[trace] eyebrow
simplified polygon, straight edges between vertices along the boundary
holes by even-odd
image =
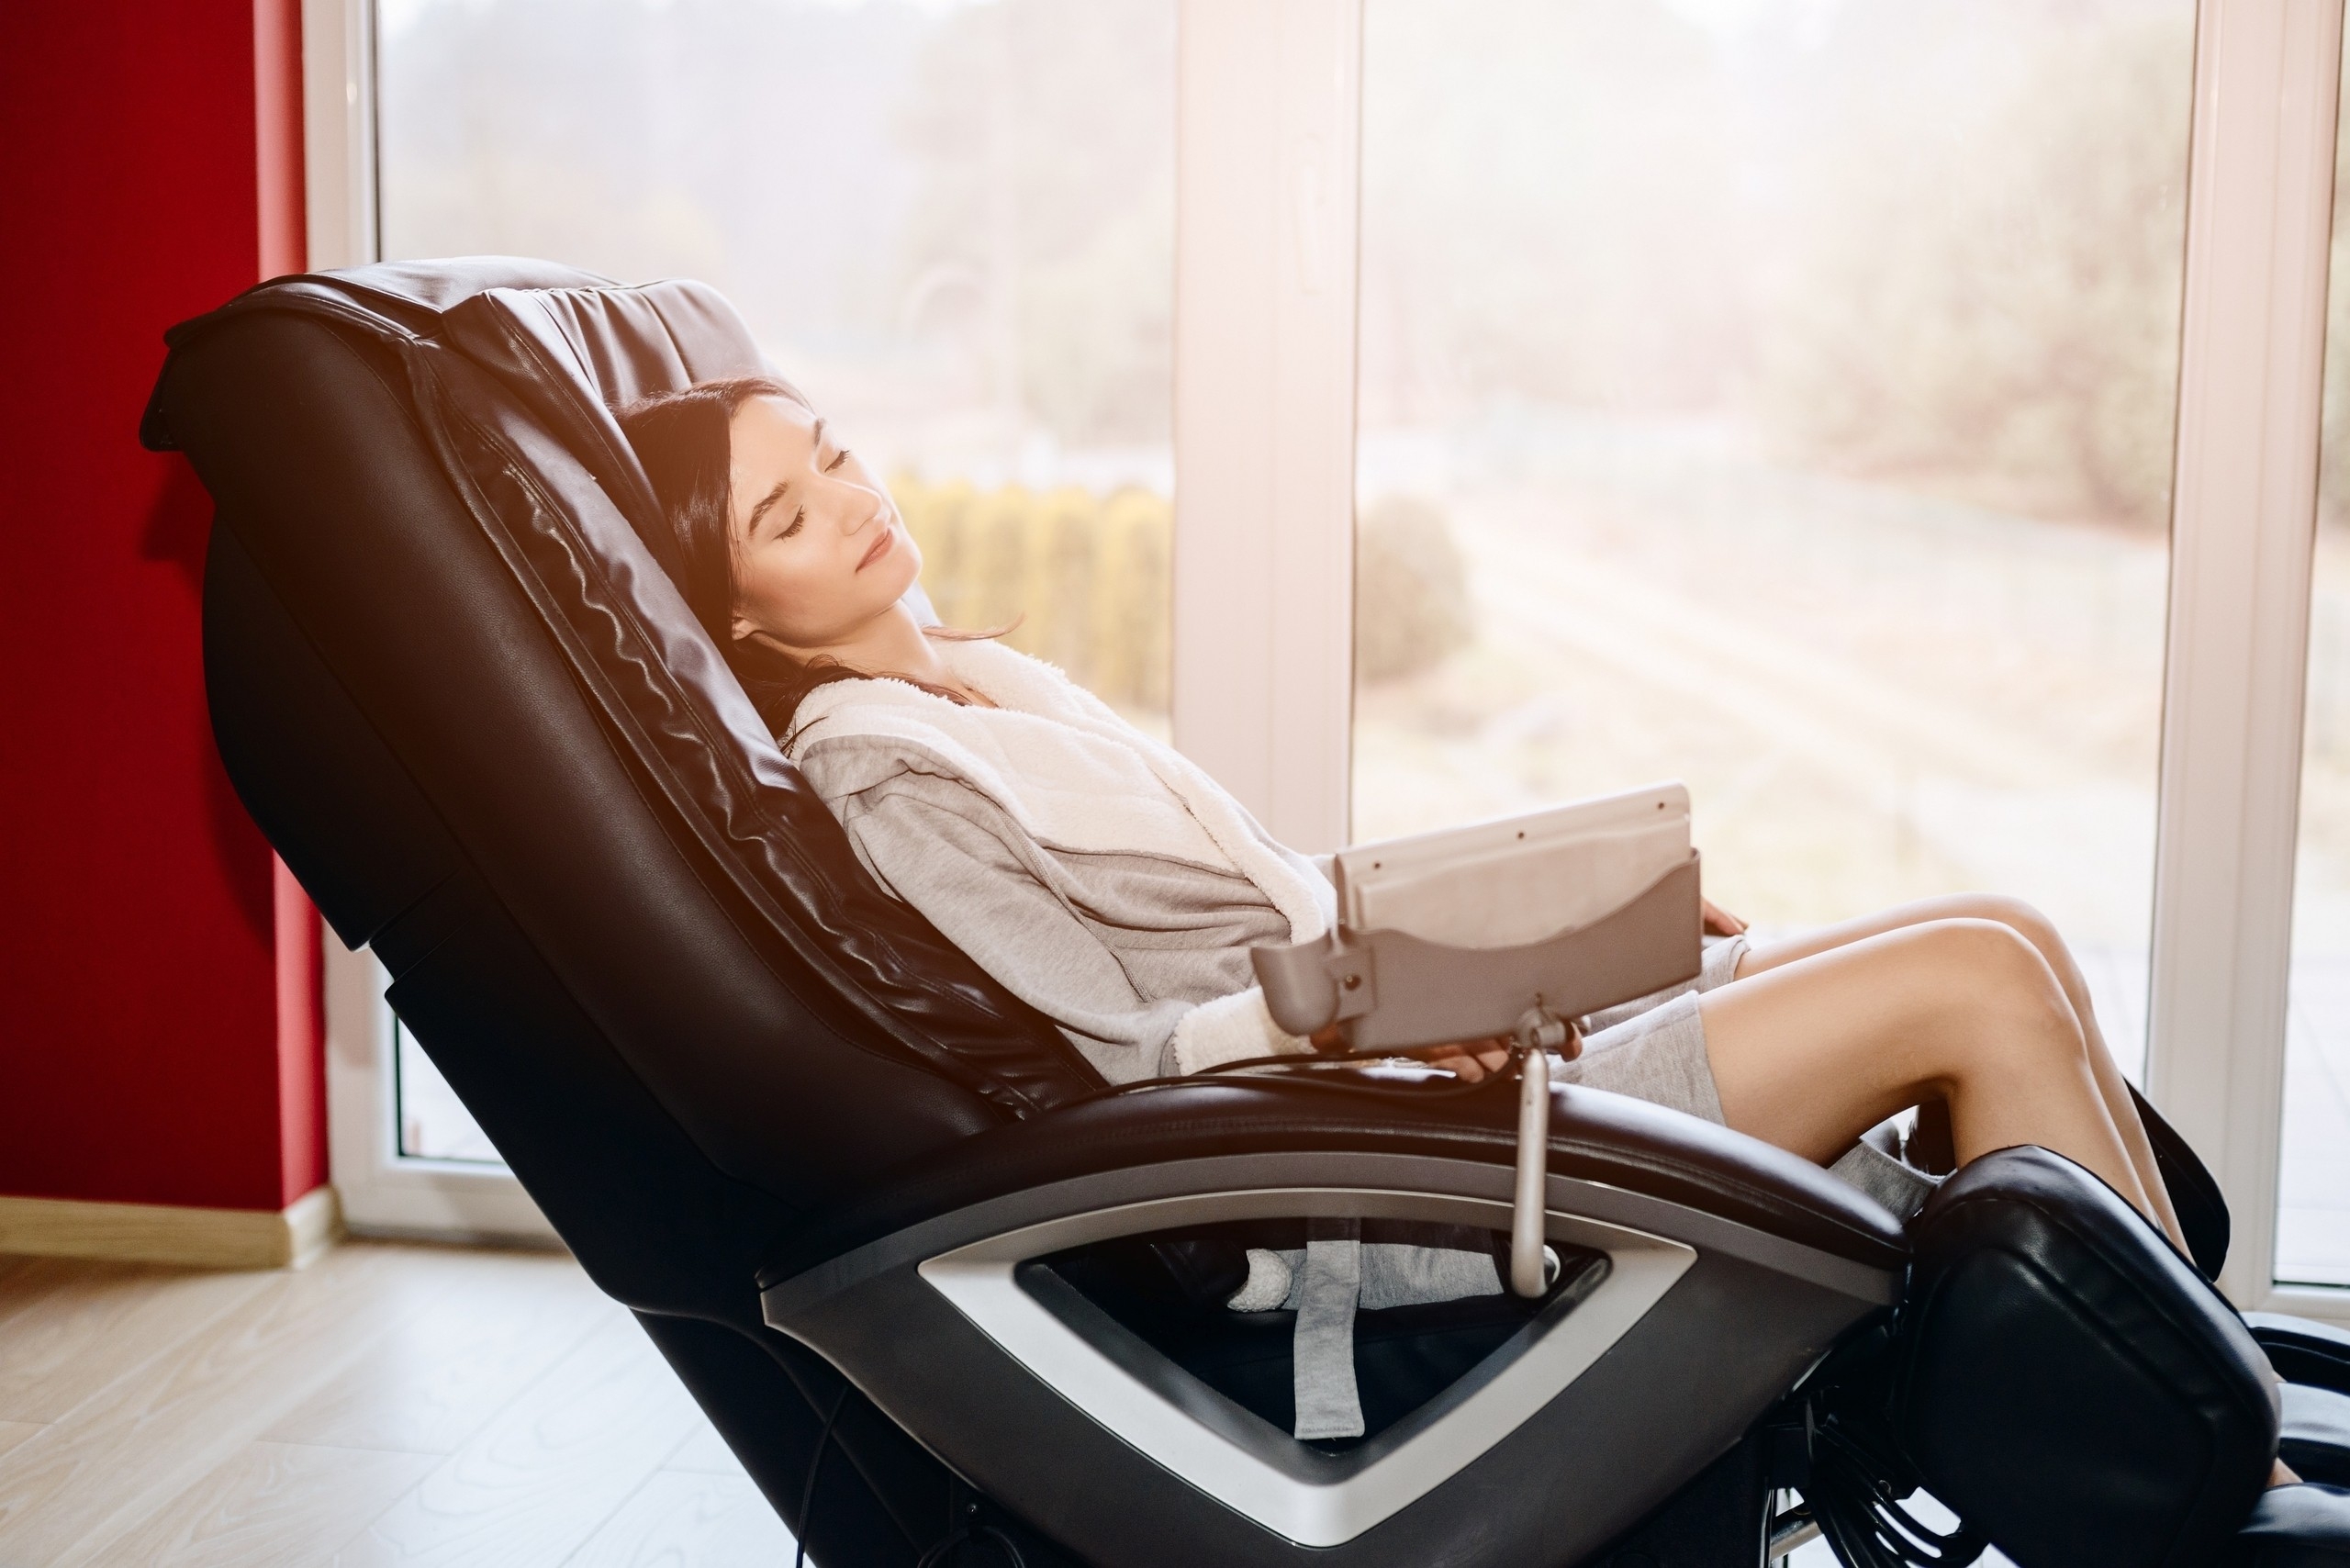
[[[754,506],[746,521],[744,535],[746,540],[755,534],[762,519],[768,510],[783,500],[789,487],[789,481],[784,480],[777,483],[769,492]]]
[[[789,479],[779,481],[752,510],[746,521],[744,533],[746,539],[755,534],[762,519],[767,511],[785,498],[789,487]],[[827,420],[820,416],[814,423],[811,454],[821,450]]]

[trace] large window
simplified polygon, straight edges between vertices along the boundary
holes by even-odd
[[[1774,930],[1951,890],[1995,888],[2042,904],[2081,946],[2109,1037],[2218,1170],[2236,1208],[2235,1296],[2347,1316],[2345,1297],[2271,1286],[2350,1275],[2350,274],[2332,301],[2322,526],[2308,576],[2340,6],[2249,0],[305,0],[313,262],[497,251],[541,254],[632,279],[682,273],[711,281],[899,492],[941,612],[1052,658],[1207,762],[1278,834],[1308,848],[1673,777],[1692,786],[1712,894]],[[375,983],[339,969],[337,1081],[408,1085],[360,1121],[392,1155],[486,1182],[477,1132],[381,1019]]]
[[[2350,170],[2350,135],[2337,142],[2316,534],[2312,577],[2297,857],[2275,1274],[2287,1282],[2350,1285],[2350,205],[2341,198]]]
[[[2111,1039],[2129,1063],[2143,1048],[2194,0],[1931,0],[1897,5],[1695,4],[1684,0],[1366,0],[1354,833],[1375,837],[1671,777],[1690,784],[1710,896],[1770,930],[1812,925],[1941,891],[1998,889],[2040,904],[2079,945]]]

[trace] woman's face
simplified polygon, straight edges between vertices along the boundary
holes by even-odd
[[[921,559],[885,487],[812,412],[786,399],[763,396],[744,403],[731,420],[730,468],[734,587],[733,630],[737,639],[759,632],[794,652],[813,652],[839,644],[896,603],[920,573]]]

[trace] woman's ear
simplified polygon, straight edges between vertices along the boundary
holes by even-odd
[[[732,618],[730,624],[730,632],[732,639],[738,642],[754,637],[758,633],[759,628],[745,617],[738,613]]]

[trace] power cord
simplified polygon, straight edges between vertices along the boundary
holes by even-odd
[[[1989,1542],[1962,1522],[1945,1533],[1922,1523],[1892,1496],[1897,1484],[1886,1478],[1904,1468],[1878,1451],[1834,1412],[1817,1419],[1806,1409],[1811,1474],[1802,1488],[1812,1515],[1844,1568],[1963,1568],[1977,1560]]]
[[[844,1377],[840,1390],[832,1403],[811,1462],[803,1487],[799,1512],[794,1568],[804,1568],[819,1472],[832,1439],[836,1422],[850,1391],[851,1383]]]
[[[918,1561],[916,1568],[940,1568],[949,1561],[949,1554],[968,1544],[984,1541],[999,1547],[1013,1568],[1026,1568],[1025,1559],[1011,1538],[993,1526],[971,1521],[958,1527],[931,1549]]]
[[[951,1554],[963,1545],[984,1541],[999,1547],[1013,1568],[1028,1568],[1018,1545],[1002,1530],[977,1518],[978,1504],[967,1505],[968,1518],[923,1553],[915,1568],[942,1568]],[[852,1386],[845,1378],[833,1400],[810,1463],[800,1503],[794,1568],[805,1568],[808,1538],[811,1532],[813,1509],[820,1470]]]
[[[1394,1047],[1360,1051],[1273,1055],[1238,1059],[1214,1065],[1191,1075],[1157,1077],[1113,1086],[1091,1098],[1110,1098],[1168,1086],[1193,1085],[1212,1077],[1246,1072],[1271,1078],[1282,1073],[1309,1075],[1326,1079],[1327,1087],[1342,1092],[1391,1100],[1414,1101],[1453,1098],[1491,1092],[1497,1084],[1515,1081],[1516,1073],[1490,1073],[1482,1081],[1433,1085],[1426,1082],[1389,1085],[1371,1082],[1339,1071],[1370,1063],[1416,1059],[1418,1050],[1449,1050],[1449,1046],[1400,1049]]]

